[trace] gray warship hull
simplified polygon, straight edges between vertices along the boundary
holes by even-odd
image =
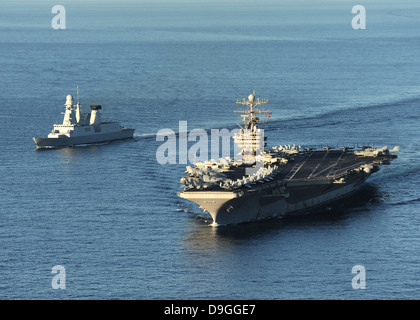
[[[346,152],[338,150],[330,151],[314,151],[307,153],[300,153],[288,165],[279,166],[280,170],[273,175],[269,181],[257,181],[245,187],[229,190],[187,190],[178,194],[182,198],[192,201],[199,205],[201,209],[211,215],[214,225],[226,225],[302,213],[327,204],[352,194],[358,190],[370,175],[379,170],[379,165],[386,164],[397,156],[389,154],[374,156],[358,156],[351,152]]]
[[[296,200],[288,199],[287,195],[277,194],[273,194],[271,190],[256,192],[251,192],[245,195],[232,192],[225,192],[218,194],[211,192],[204,192],[193,194],[186,196],[180,194],[180,196],[198,204],[210,214],[214,225],[224,225],[235,224],[260,220],[270,218],[303,213],[353,194],[362,186],[365,180],[361,179],[348,184],[345,186],[334,186],[327,191],[328,187],[320,188],[312,189],[308,186],[305,188],[290,188],[289,190]]]
[[[134,133],[135,129],[124,128],[120,131],[116,132],[101,133],[97,133],[84,136],[69,136],[63,135],[56,138],[50,138],[46,137],[34,138],[33,139],[38,149],[49,148],[61,148],[74,146],[88,144],[93,144],[127,139],[132,138]]]
[[[307,211],[315,207],[322,206],[356,192],[369,176],[379,170],[379,166],[388,164],[397,157],[394,153],[399,151],[399,146],[389,151],[388,147],[378,148],[363,146],[358,151],[350,148],[331,149],[328,145],[318,152],[311,148],[304,149],[300,146],[279,146],[264,150],[266,138],[258,127],[262,113],[268,120],[272,111],[257,108],[268,101],[255,98],[255,92],[242,101],[237,100],[237,104],[246,106],[246,110],[234,110],[240,113],[244,124],[236,135],[231,136],[241,150],[237,155],[241,158],[237,160],[228,157],[219,159],[219,161],[197,162],[193,168],[186,166],[188,176],[183,177],[180,182],[184,184],[184,191],[177,194],[182,198],[189,200],[199,205],[202,210],[209,213],[216,225],[234,224]]]
[[[90,105],[91,113],[82,113],[80,103],[74,104],[72,95],[67,95],[65,104],[66,108],[64,114],[63,122],[60,124],[54,124],[53,129],[46,137],[34,137],[33,139],[38,149],[49,148],[61,148],[87,144],[92,144],[125,139],[132,138],[134,133],[135,129],[126,128],[117,122],[103,122],[100,111],[103,107],[100,105]]]

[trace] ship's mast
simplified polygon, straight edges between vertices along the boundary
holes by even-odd
[[[271,115],[271,110],[262,110],[256,107],[263,104],[267,104],[269,100],[260,100],[259,98],[255,99],[255,91],[249,96],[247,101],[245,98],[241,101],[237,99],[236,104],[240,104],[249,107],[245,110],[235,110],[236,113],[244,113],[241,115],[242,121],[246,124],[240,130],[240,134],[233,138],[235,142],[241,149],[242,159],[247,163],[254,163],[256,160],[256,156],[262,156],[265,143],[265,139],[260,128],[258,128],[258,123],[261,121],[257,114],[265,114],[265,122],[264,120],[262,128]]]
[[[66,108],[62,125],[68,126],[72,125],[76,125],[80,122],[81,116],[81,106],[79,102],[79,88],[77,85],[77,104],[74,104],[73,98],[72,95],[67,95],[65,104]]]
[[[76,122],[79,123],[81,118],[81,106],[79,100],[79,88],[77,84],[77,97],[76,114]]]

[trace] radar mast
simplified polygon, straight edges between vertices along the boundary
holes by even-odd
[[[236,110],[233,112],[240,113],[245,113],[241,115],[243,123],[245,121],[245,128],[253,131],[256,130],[258,122],[262,120],[256,115],[264,113],[266,118],[263,124],[262,128],[266,122],[271,115],[271,110],[261,110],[257,108],[257,106],[268,103],[268,100],[260,100],[260,98],[255,98],[255,90],[253,93],[248,96],[248,100],[245,99],[236,101],[236,104],[240,104],[248,107],[250,109],[244,110]]]
[[[242,120],[245,124],[244,127],[240,126],[241,128],[239,134],[234,136],[234,141],[241,149],[240,155],[245,162],[249,164],[256,162],[256,156],[263,156],[265,143],[264,142],[266,139],[263,134],[262,130],[258,128],[258,124],[261,120],[258,116],[258,114],[265,114],[265,118],[263,122],[262,129],[271,115],[271,110],[262,110],[257,107],[260,105],[267,104],[269,100],[260,100],[259,98],[255,98],[255,91],[247,97],[249,99],[237,100],[235,103],[249,107],[245,110],[235,110],[236,113],[243,113],[241,116]]]

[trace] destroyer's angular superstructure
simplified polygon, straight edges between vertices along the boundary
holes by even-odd
[[[366,147],[356,150],[346,147],[334,149],[327,146],[320,150],[293,145],[279,146],[264,150],[265,142],[258,125],[261,121],[257,115],[263,113],[268,118],[271,112],[258,109],[259,105],[268,101],[256,99],[254,93],[245,99],[236,103],[244,105],[249,109],[240,110],[245,124],[233,138],[241,150],[239,159],[224,158],[217,162],[213,161],[195,163],[194,167],[187,166],[187,175],[181,179],[185,189],[177,195],[199,205],[202,210],[210,214],[214,224],[221,225],[239,223],[306,211],[348,195],[357,190],[371,174],[379,170],[379,166],[388,164],[397,157],[395,153],[400,150],[397,146],[391,150],[387,147],[380,148]]]
[[[67,95],[65,104],[66,108],[64,114],[63,122],[60,124],[54,124],[53,129],[47,137],[33,138],[37,148],[58,148],[74,146],[86,144],[100,143],[117,140],[132,138],[135,129],[126,128],[117,122],[106,122],[102,121],[100,112],[102,105],[90,105],[91,113],[82,113],[80,103],[74,104],[72,95]]]

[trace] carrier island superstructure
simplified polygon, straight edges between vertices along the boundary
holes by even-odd
[[[226,225],[303,212],[310,210],[349,195],[359,189],[368,177],[378,170],[380,165],[387,165],[398,156],[394,155],[400,148],[395,146],[391,151],[388,147],[378,148],[364,146],[356,150],[346,147],[334,149],[327,146],[320,150],[293,145],[281,146],[264,149],[265,143],[259,132],[258,125],[263,121],[257,116],[262,113],[268,118],[271,112],[262,110],[259,106],[268,102],[256,98],[254,93],[247,98],[236,103],[243,105],[248,109],[237,111],[242,113],[244,124],[233,139],[241,148],[241,159],[223,158],[218,161],[196,162],[193,167],[187,165],[186,176],[181,179],[185,189],[177,194],[182,198],[195,202],[204,211],[211,215],[214,225]]]
[[[47,137],[33,138],[37,148],[59,148],[87,144],[99,143],[117,140],[132,138],[135,129],[126,128],[117,122],[106,122],[102,121],[100,112],[102,105],[90,105],[91,113],[82,113],[79,101],[75,104],[72,95],[67,95],[66,99],[64,116],[62,124],[54,124],[53,129]]]

